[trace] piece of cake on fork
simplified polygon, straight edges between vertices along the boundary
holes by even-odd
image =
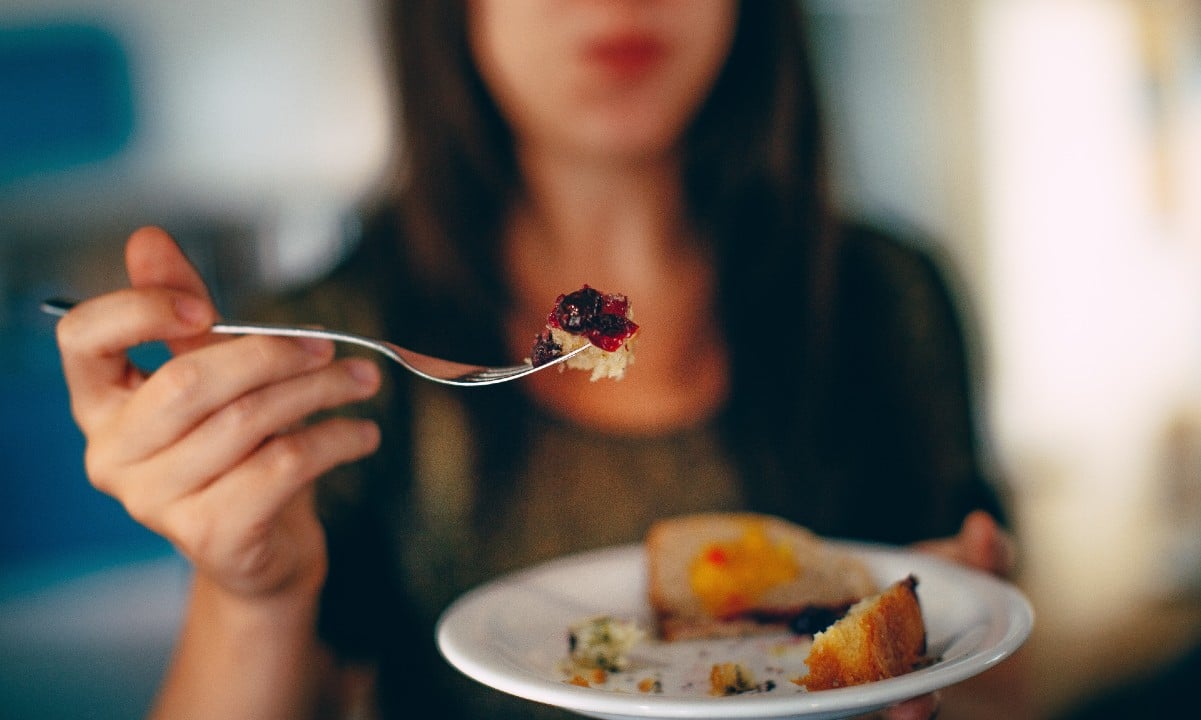
[[[593,381],[605,378],[618,380],[623,377],[626,369],[634,361],[633,342],[640,326],[632,321],[631,304],[625,295],[601,292],[585,284],[580,290],[559,296],[548,316],[545,332],[538,334],[531,351],[530,362],[536,367],[583,346],[590,347],[569,359],[561,367],[591,371]]]

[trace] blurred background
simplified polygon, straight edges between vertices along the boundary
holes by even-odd
[[[1034,657],[1040,705],[1048,714],[1066,709],[1097,691],[1166,662],[1201,636],[1201,190],[1201,7],[1193,0],[806,0],[831,126],[839,200],[850,211],[915,228],[938,241],[972,329],[991,462],[1012,488],[1017,533],[1025,549],[1019,581],[1036,605],[1037,629],[1026,651]],[[90,489],[82,472],[82,441],[70,418],[49,319],[37,312],[38,300],[53,294],[85,296],[123,285],[121,249],[126,234],[143,223],[160,224],[174,233],[214,285],[220,307],[232,315],[248,292],[304,281],[338,258],[353,235],[355,209],[381,182],[396,135],[377,30],[377,0],[217,0],[189,4],[136,0],[6,0],[0,7],[0,710],[3,717],[126,718],[143,714],[168,655],[187,580],[187,569],[166,544],[136,527],[117,504]]]

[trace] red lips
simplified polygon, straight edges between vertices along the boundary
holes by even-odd
[[[666,55],[667,45],[651,35],[630,33],[603,38],[589,44],[584,56],[588,62],[611,74],[624,78],[634,78],[648,71],[658,64]]]

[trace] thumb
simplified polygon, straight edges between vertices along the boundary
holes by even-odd
[[[132,288],[159,287],[180,291],[191,295],[212,308],[212,299],[204,280],[171,236],[159,227],[144,227],[135,231],[127,241],[125,252],[126,269]],[[208,343],[203,337],[173,341],[169,345],[173,354],[179,354]],[[216,317],[215,308],[211,316]]]
[[[1003,577],[1011,574],[1016,564],[1016,555],[1012,540],[991,515],[982,511],[974,511],[965,518],[959,534],[961,552],[964,561],[971,565]]]

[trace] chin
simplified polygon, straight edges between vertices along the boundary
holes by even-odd
[[[649,126],[644,124],[616,122],[603,128],[598,128],[581,144],[589,149],[589,154],[602,159],[612,159],[629,162],[645,162],[658,160],[671,156],[678,147],[682,133],[682,126]]]

